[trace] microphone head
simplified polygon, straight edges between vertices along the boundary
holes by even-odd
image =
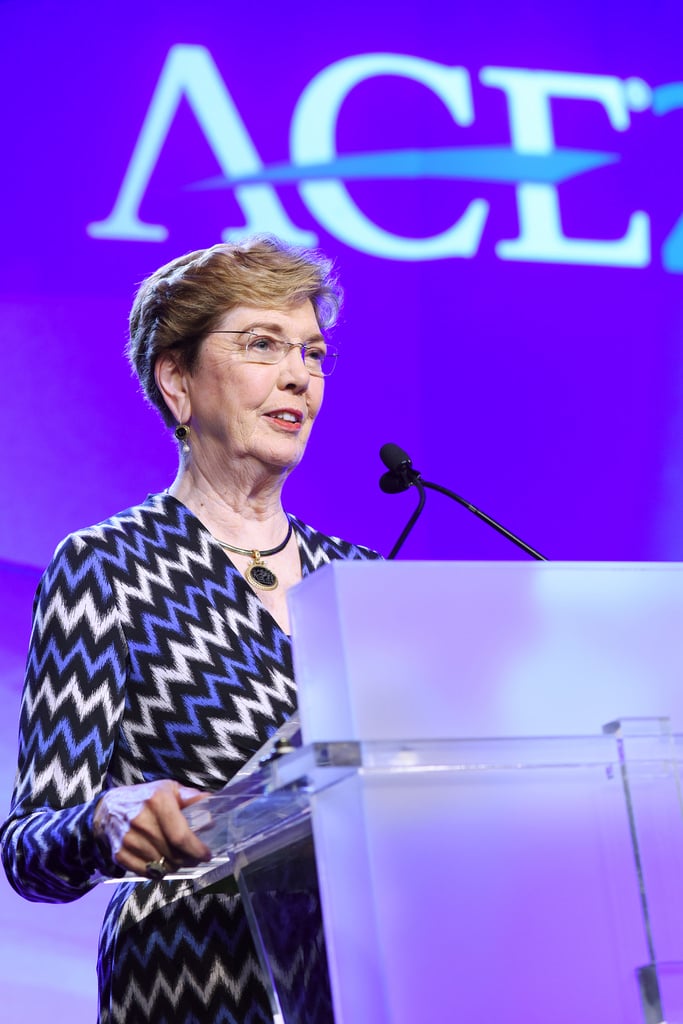
[[[406,481],[402,476],[390,471],[383,474],[379,481],[380,488],[384,493],[391,494],[400,493],[408,489],[412,485],[412,481]]]
[[[382,446],[380,450],[380,457],[385,465],[390,471],[395,473],[403,470],[412,468],[412,461],[405,451],[395,444],[391,443],[387,443]]]

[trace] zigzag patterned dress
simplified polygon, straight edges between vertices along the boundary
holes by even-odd
[[[65,902],[78,898],[103,876],[120,874],[107,849],[93,836],[93,818],[99,795],[106,788],[168,778],[204,790],[218,790],[295,710],[295,693],[290,642],[202,523],[175,498],[163,493],[92,528],[70,535],[59,548],[39,586],[22,708],[18,773],[11,811],[1,833],[3,863],[12,886],[30,901]],[[117,886],[102,926],[98,963],[101,1024],[265,1024],[273,1019],[240,898],[219,893],[192,895],[186,881]],[[321,534],[293,519],[304,577],[329,560],[378,558],[377,553]]]

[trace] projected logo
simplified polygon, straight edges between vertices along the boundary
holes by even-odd
[[[344,100],[356,85],[378,76],[399,76],[422,84],[440,99],[458,126],[467,127],[476,121],[469,71],[401,54],[368,54],[349,57],[330,65],[307,84],[292,114],[290,162],[265,166],[211,54],[201,46],[176,45],[169,51],[112,211],[106,219],[88,224],[88,232],[93,238],[151,242],[166,240],[169,227],[140,220],[139,211],[181,100],[188,102],[222,170],[221,177],[196,184],[199,189],[231,189],[243,213],[245,224],[226,227],[222,237],[229,241],[251,232],[272,232],[298,244],[316,245],[317,234],[295,225],[278,195],[277,185],[294,182],[313,219],[335,237],[356,250],[383,258],[403,261],[476,257],[490,212],[490,201],[474,197],[449,229],[427,238],[406,237],[383,229],[358,208],[344,182],[378,179],[443,179],[507,183],[515,188],[519,230],[516,237],[498,240],[495,251],[500,260],[645,268],[651,261],[650,215],[643,210],[624,211],[624,233],[617,239],[567,237],[563,232],[558,185],[620,160],[618,153],[562,148],[555,144],[551,103],[556,97],[600,103],[614,132],[628,131],[633,114],[651,110],[658,117],[683,106],[683,82],[652,89],[641,79],[487,66],[478,73],[481,84],[505,93],[512,145],[401,150],[339,155],[336,150],[336,124]],[[669,272],[683,272],[683,216],[662,246],[662,263]]]

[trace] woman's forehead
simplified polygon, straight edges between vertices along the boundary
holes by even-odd
[[[279,333],[319,337],[321,334],[313,306],[309,299],[303,302],[283,307],[267,307],[240,306],[227,311],[220,319],[217,330],[249,330],[257,327]]]

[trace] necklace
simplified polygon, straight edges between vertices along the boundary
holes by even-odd
[[[245,572],[246,579],[256,588],[269,591],[277,588],[279,581],[274,572],[264,564],[263,558],[277,554],[287,546],[293,531],[292,521],[288,519],[288,531],[283,541],[277,546],[269,550],[261,551],[254,549],[246,549],[234,546],[215,538],[220,546],[225,550],[229,552],[246,556],[252,559]]]

